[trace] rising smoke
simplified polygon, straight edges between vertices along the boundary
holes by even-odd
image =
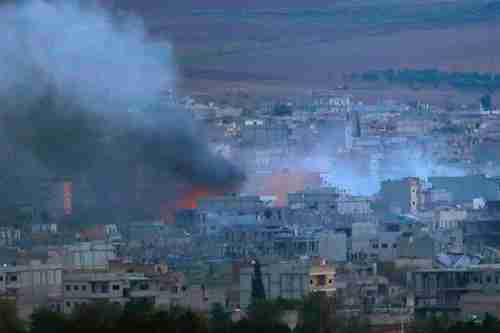
[[[100,205],[118,205],[124,208],[135,198],[138,177],[142,183],[151,185],[147,192],[148,203],[176,197],[180,184],[183,188],[196,187],[223,189],[234,189],[241,181],[244,175],[229,162],[213,155],[198,135],[192,123],[183,112],[163,103],[162,98],[165,91],[174,89],[175,70],[170,46],[150,41],[140,20],[132,16],[116,17],[95,6],[83,7],[75,2],[46,2],[35,0],[21,4],[0,7],[0,37],[2,44],[0,51],[0,97],[2,104],[2,129],[7,141],[17,150],[29,153],[40,165],[37,172],[41,175],[51,175],[87,179]]]

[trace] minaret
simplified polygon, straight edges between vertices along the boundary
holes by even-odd
[[[361,127],[359,113],[356,111],[351,111],[352,115],[351,117],[352,119],[352,136],[358,138],[362,137],[361,136]]]
[[[351,118],[351,114],[347,112],[346,116],[345,135],[345,147],[347,151],[348,151],[352,150],[353,144],[353,128]]]

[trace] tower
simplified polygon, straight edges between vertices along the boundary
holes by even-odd
[[[360,117],[358,112],[356,111],[351,111],[352,115],[351,120],[352,118],[352,136],[358,138],[362,137],[361,136],[361,130]]]
[[[345,147],[348,151],[352,150],[353,144],[353,130],[351,118],[351,114],[347,112],[346,116],[345,135]]]

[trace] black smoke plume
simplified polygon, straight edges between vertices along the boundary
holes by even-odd
[[[165,91],[174,89],[175,73],[170,46],[149,41],[141,22],[133,17],[117,18],[96,7],[84,8],[74,3],[31,1],[23,4],[1,7],[0,35],[3,45],[0,51],[0,75],[4,78],[0,84],[0,96],[3,107],[1,115],[5,141],[14,145],[15,149],[30,153],[41,166],[38,170],[41,176],[46,174],[86,181],[91,189],[94,204],[103,208],[116,208],[124,210],[147,204],[154,209],[164,200],[175,199],[179,192],[193,187],[218,190],[234,190],[245,176],[233,164],[213,154],[197,132],[187,113],[163,101]]]

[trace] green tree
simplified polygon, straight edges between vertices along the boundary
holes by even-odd
[[[258,301],[259,300],[263,300],[266,298],[265,294],[265,290],[262,278],[261,266],[259,261],[256,259],[254,262],[254,273],[252,277],[252,302]]]
[[[15,302],[7,300],[0,300],[0,332],[5,333],[20,333],[25,332],[22,322],[18,317],[17,312],[16,306]]]
[[[68,324],[68,332],[74,333],[103,332],[108,332],[113,329],[114,329],[122,313],[121,306],[107,302],[97,302],[93,303],[79,305],[73,313]]]
[[[212,307],[210,311],[210,317],[209,324],[210,332],[215,333],[225,333],[230,331],[231,325],[231,316],[224,308],[220,303],[215,303]]]
[[[281,317],[283,310],[275,301],[262,299],[255,299],[249,306],[247,310],[248,319],[250,319],[254,324],[261,325],[269,325],[273,326],[281,322]]]
[[[31,316],[31,324],[30,333],[44,333],[63,332],[66,330],[67,322],[65,317],[63,314],[52,311],[46,308],[40,308],[35,310]]]
[[[313,332],[327,333],[335,331],[336,325],[336,319],[335,302],[334,298],[328,296],[323,293],[312,293],[305,298],[300,312],[301,322],[297,330],[304,333]]]

